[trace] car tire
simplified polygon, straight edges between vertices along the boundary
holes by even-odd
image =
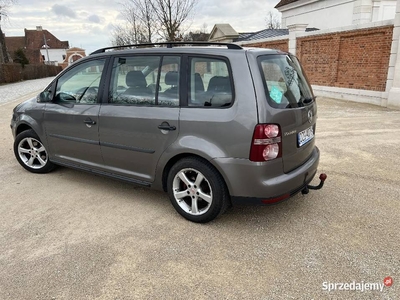
[[[21,132],[17,135],[14,142],[14,153],[19,163],[27,170],[33,173],[47,173],[53,170],[55,166],[49,159],[48,153],[37,134],[32,129]]]
[[[180,160],[170,169],[167,180],[167,191],[172,204],[179,214],[188,220],[197,223],[205,223],[211,221],[226,211],[230,203],[228,190],[221,175],[211,164],[204,160],[196,157],[188,157]]]

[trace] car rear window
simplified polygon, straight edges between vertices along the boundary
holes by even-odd
[[[275,108],[294,108],[303,106],[314,101],[314,97],[306,77],[297,58],[291,55],[283,55],[266,55],[258,57],[259,66],[263,80],[267,99],[270,105]]]

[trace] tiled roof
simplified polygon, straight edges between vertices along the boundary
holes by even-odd
[[[47,30],[37,31],[39,30],[29,30],[25,29],[25,36],[15,37],[5,37],[5,42],[7,49],[8,53],[13,57],[14,52],[19,49],[23,49],[30,63],[38,63],[42,62],[42,56],[40,50],[44,45],[44,39],[46,39],[47,46],[51,49],[69,49],[69,41],[61,41],[57,38],[51,33]]]
[[[274,7],[276,8],[284,6],[298,1],[299,0],[282,0]]]
[[[54,49],[69,49],[69,41],[61,41],[53,35],[53,34],[46,30],[41,31],[35,30],[29,30],[25,29],[25,36],[17,37],[5,37],[7,47],[10,51],[14,51],[20,48],[25,48],[31,50],[37,50],[41,49],[44,45],[44,38],[45,36],[48,47]]]
[[[5,41],[8,51],[12,51],[12,52],[20,48],[23,49],[25,46],[25,37],[21,36],[23,37],[5,37]]]
[[[266,29],[253,33],[240,33],[239,38],[235,40],[235,42],[244,41],[250,41],[264,39],[282,36],[285,36],[289,34],[289,30],[287,29]],[[306,28],[306,32],[318,30],[317,28]]]
[[[250,37],[256,33],[252,32],[249,32],[251,33],[239,33],[239,38],[237,39],[245,39],[249,37]]]
[[[51,33],[47,30],[37,31],[39,30],[29,30],[25,29],[26,45],[27,49],[39,49],[43,47],[44,43],[44,36],[46,39],[46,41],[49,48],[56,49],[68,49],[69,45],[68,41],[61,41],[57,38]]]
[[[235,41],[247,41],[263,39],[275,37],[280,36],[284,36],[289,34],[288,29],[266,29],[250,34],[249,33],[241,34],[240,35],[238,39]]]

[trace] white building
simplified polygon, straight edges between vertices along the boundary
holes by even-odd
[[[286,28],[291,25],[298,24],[307,24],[307,27],[313,27],[321,29],[328,29],[380,21],[394,19],[396,8],[396,0],[385,0],[381,1],[367,0],[282,0],[274,7],[282,13],[282,19],[281,24],[282,28]]]
[[[46,64],[55,65],[57,66],[60,63],[64,62],[64,61],[66,58],[66,53],[67,49],[51,49],[49,46],[47,50],[44,45],[40,50],[43,60]]]

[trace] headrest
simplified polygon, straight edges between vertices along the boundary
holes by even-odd
[[[179,73],[176,71],[170,71],[166,73],[165,80],[165,84],[169,85],[176,86],[178,85],[179,77]]]
[[[204,85],[200,74],[198,73],[193,74],[195,75],[194,80],[195,78],[195,91],[199,91],[204,92]]]
[[[230,86],[230,82],[228,77],[219,76],[215,76],[211,78],[209,82],[208,91],[215,91],[226,92],[230,92],[231,88]]]
[[[144,74],[140,71],[131,71],[127,73],[126,78],[126,84],[130,87],[146,87],[147,85],[147,83]]]

